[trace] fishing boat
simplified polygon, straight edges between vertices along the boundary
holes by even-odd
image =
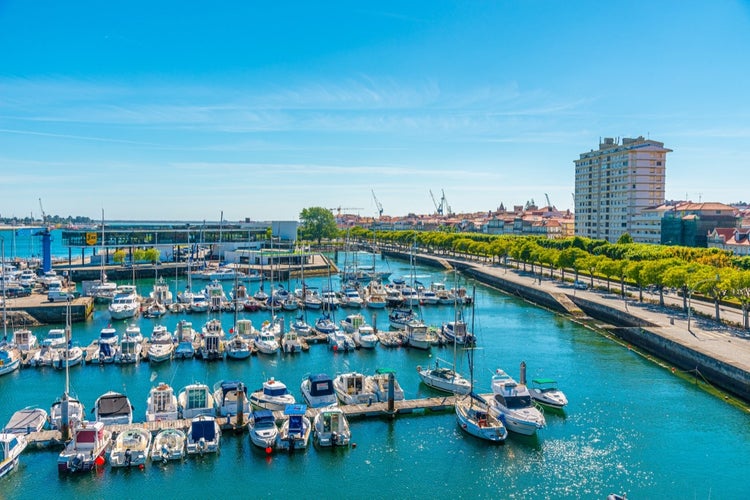
[[[220,448],[221,430],[215,418],[211,416],[201,415],[192,419],[187,435],[186,446],[188,455],[192,454],[217,453]]]
[[[174,354],[175,347],[173,337],[164,325],[154,325],[147,353],[149,362],[154,364],[166,361],[171,360]]]
[[[215,402],[212,394],[208,386],[202,383],[194,383],[186,386],[180,391],[178,398],[178,409],[181,419],[191,419],[198,416],[205,415],[210,416],[215,414]]]
[[[519,384],[503,370],[497,369],[491,380],[493,397],[490,403],[490,411],[503,421],[509,430],[524,435],[532,435],[546,425],[544,416],[533,403],[530,393],[525,384]]]
[[[38,347],[38,339],[29,329],[21,328],[13,331],[12,343],[21,353],[23,355]]]
[[[81,472],[88,471],[105,464],[105,453],[111,441],[111,432],[105,429],[104,423],[99,421],[93,422],[82,421],[75,426],[72,439],[66,444],[65,448],[58,456],[57,464],[59,472]]]
[[[24,435],[39,431],[43,429],[48,420],[48,414],[46,410],[39,408],[31,407],[27,407],[14,413],[3,429],[4,432],[19,435]]]
[[[162,429],[154,437],[150,455],[152,461],[159,460],[166,464],[169,460],[180,460],[184,458],[186,453],[185,448],[187,438],[186,433],[179,429]]]
[[[149,431],[139,427],[132,427],[119,432],[112,445],[110,453],[110,465],[113,467],[136,467],[145,465],[151,450],[152,435]]]
[[[253,444],[264,449],[272,448],[275,446],[278,434],[278,428],[275,423],[275,418],[272,410],[254,410],[248,424],[248,428],[250,435],[250,439]]]
[[[315,415],[313,422],[315,444],[324,447],[333,446],[348,446],[351,439],[351,434],[348,422],[342,409],[335,406],[331,406],[322,409]]]
[[[532,400],[539,404],[551,409],[561,410],[567,405],[568,401],[564,393],[559,389],[555,380],[550,378],[537,378],[532,380],[532,387],[528,388]]]
[[[308,405],[313,408],[319,408],[337,404],[337,398],[333,383],[333,379],[328,375],[323,373],[309,375],[302,380],[300,389],[303,396]]]
[[[306,415],[307,406],[303,404],[290,404],[285,407],[284,412],[284,419],[277,437],[277,448],[287,450],[303,449],[307,448],[312,428],[310,420]]]
[[[107,425],[114,424],[132,424],[132,406],[127,396],[113,391],[109,391],[98,398],[95,403],[94,408],[95,420],[103,423]]]
[[[251,394],[250,400],[253,405],[259,408],[275,411],[279,411],[284,410],[287,406],[296,402],[294,396],[288,391],[287,386],[282,382],[271,378],[263,383],[262,387]]]
[[[333,379],[333,386],[340,401],[345,405],[360,404],[367,404],[378,401],[375,393],[368,389],[365,381],[365,377],[362,373],[354,372],[340,374]]]
[[[400,401],[405,399],[404,391],[398,382],[395,376],[395,370],[384,368],[378,368],[374,374],[365,378],[366,387],[368,391],[374,393],[378,402],[385,402],[389,400],[389,393],[392,379],[393,401]]]
[[[161,381],[157,386],[151,388],[146,403],[146,421],[162,421],[177,420],[179,416],[178,404],[173,387]]]
[[[214,385],[214,391],[213,396],[216,409],[216,415],[224,417],[238,414],[240,402],[242,406],[242,411],[244,415],[249,415],[251,410],[246,387],[241,381],[220,381]]]
[[[25,437],[6,432],[0,434],[0,479],[8,474],[17,466],[20,455],[28,445]]]
[[[420,320],[413,320],[405,325],[406,343],[411,347],[423,350],[429,350],[433,344],[437,343],[437,335],[430,327]]]

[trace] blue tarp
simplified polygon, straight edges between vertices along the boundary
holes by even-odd
[[[212,419],[204,419],[198,420],[193,420],[191,425],[192,435],[192,439],[195,443],[203,437],[207,441],[213,441],[215,438],[215,421]]]

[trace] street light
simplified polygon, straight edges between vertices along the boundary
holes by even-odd
[[[718,282],[720,278],[718,272],[715,277],[716,278],[700,280],[692,285],[694,286],[688,289],[688,311],[687,328],[690,333],[692,333],[691,328],[692,296],[697,286],[704,283],[714,281]]]

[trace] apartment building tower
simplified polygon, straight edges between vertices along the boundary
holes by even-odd
[[[664,147],[663,143],[641,137],[635,138],[623,138],[621,144],[615,138],[605,138],[599,145],[599,149],[580,154],[580,158],[575,161],[575,235],[616,242],[623,233],[633,234],[635,221],[643,209],[663,204],[665,200],[665,184],[666,156],[671,150]]]

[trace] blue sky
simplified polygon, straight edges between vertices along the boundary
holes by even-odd
[[[746,1],[597,1],[261,2],[119,1],[36,2],[5,0],[0,1],[0,216],[39,215],[39,197],[49,214],[100,216],[103,207],[107,219],[167,219],[218,220],[222,211],[226,220],[294,219],[308,206],[341,207],[363,215],[376,215],[373,189],[388,215],[434,212],[429,190],[439,198],[441,189],[455,212],[483,211],[533,200],[543,204],[545,192],[559,209],[572,208],[575,158],[598,145],[599,138],[650,136],[674,150],[667,159],[666,198],[729,202],[750,201],[750,4]]]

